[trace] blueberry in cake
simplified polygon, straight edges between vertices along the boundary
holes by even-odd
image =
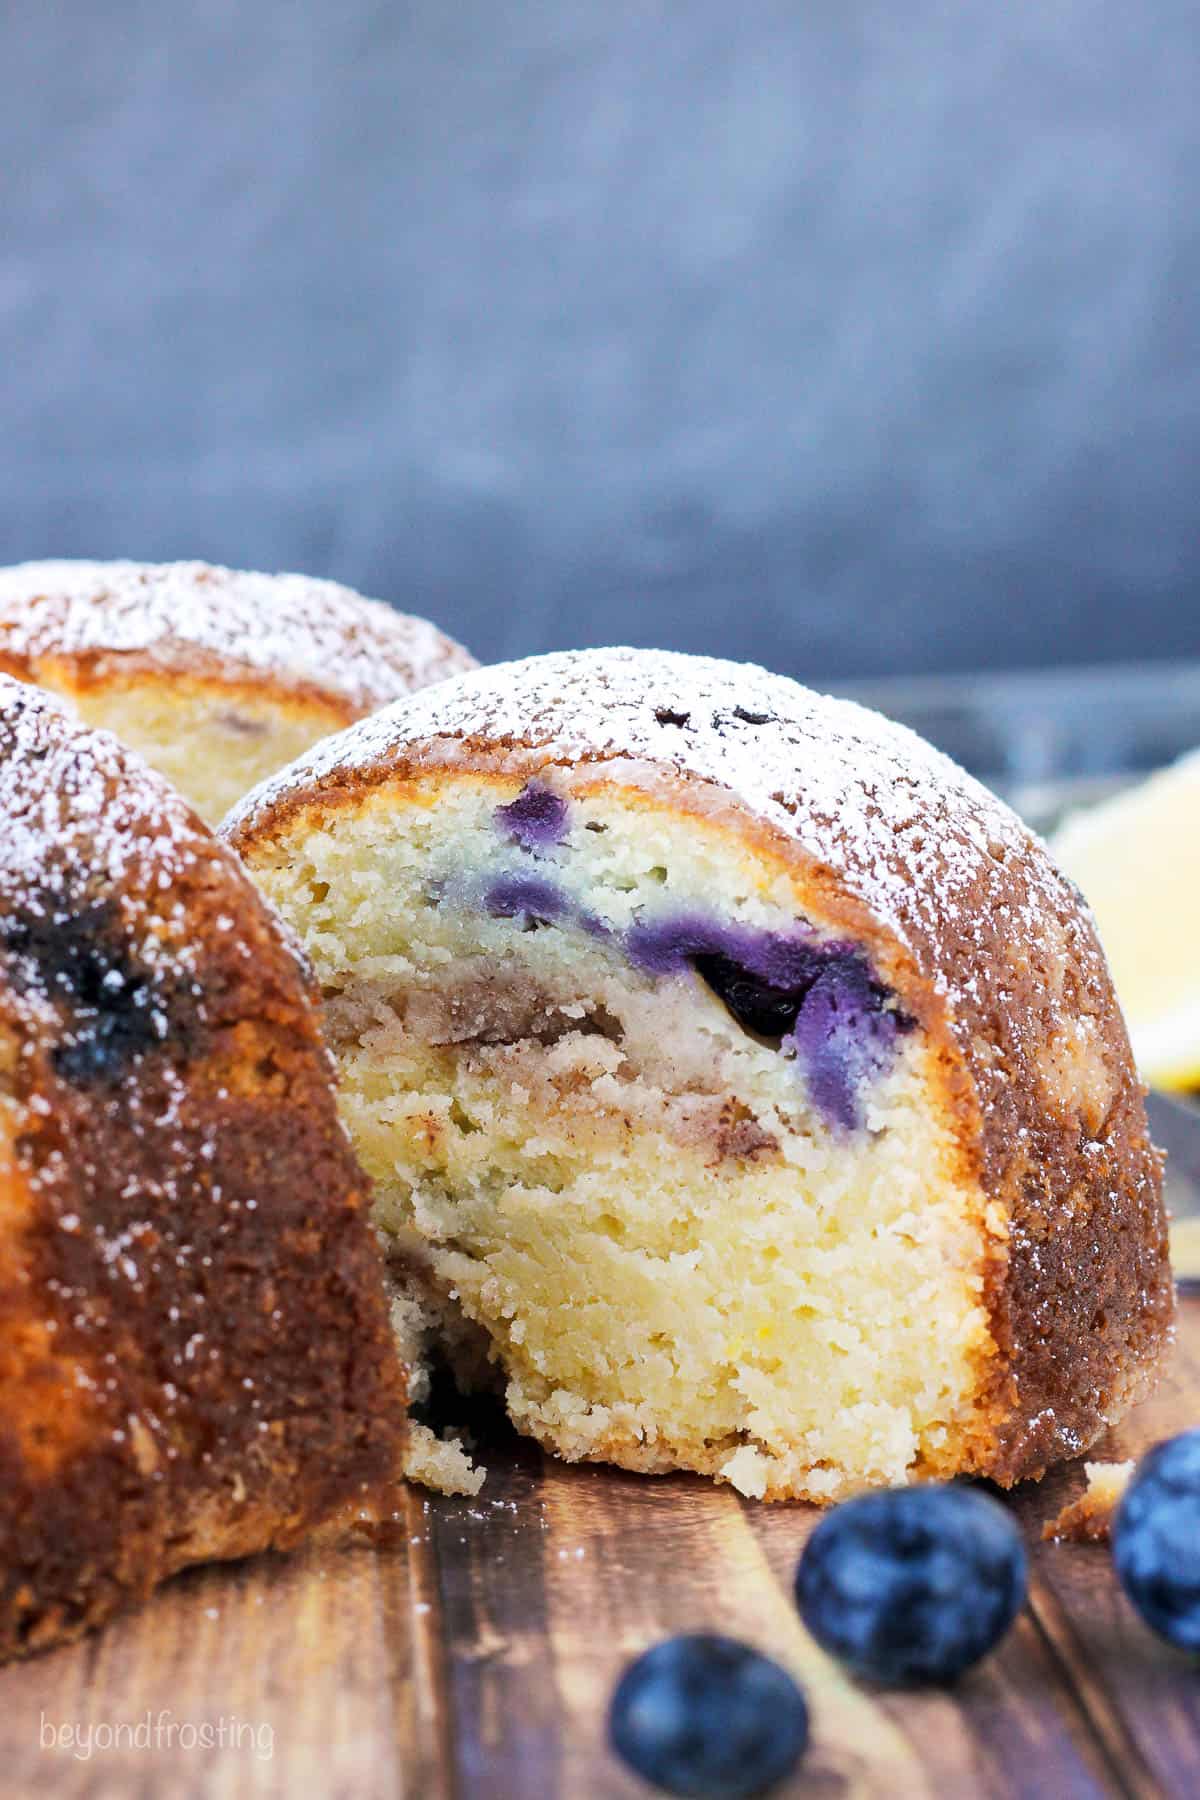
[[[60,561],[28,563],[0,570],[0,671],[66,696],[84,721],[112,731],[170,778],[213,825],[242,794],[321,737],[424,685],[474,666],[474,658],[423,618],[408,616],[332,582],[295,575],[265,575],[194,563],[154,565]]]
[[[517,1426],[567,1458],[603,1458],[637,1470],[699,1469],[754,1495],[831,1501],[864,1486],[977,1472],[1007,1484],[1085,1449],[1152,1381],[1173,1319],[1159,1164],[1106,966],[1086,910],[1040,844],[994,796],[904,728],[755,668],[678,655],[612,649],[553,655],[457,677],[349,729],[246,798],[224,829],[303,944],[321,983],[343,1114],[374,1185],[403,1342],[436,1344],[465,1382],[491,1369]]]
[[[142,1596],[182,1565],[293,1544],[312,1529],[390,1513],[403,1445],[405,1386],[388,1320],[378,1248],[368,1222],[365,1181],[340,1124],[309,978],[237,862],[166,784],[112,738],[79,725],[52,697],[0,675],[0,1660],[70,1638]]]

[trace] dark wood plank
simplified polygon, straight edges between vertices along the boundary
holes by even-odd
[[[565,1733],[564,1793],[624,1796],[644,1792],[607,1762],[603,1744],[603,1716],[612,1684],[627,1658],[662,1636],[678,1630],[719,1629],[744,1637],[780,1659],[806,1687],[813,1709],[815,1744],[792,1793],[869,1795],[1017,1794],[1016,1771],[1041,1770],[1049,1794],[1081,1797],[1123,1792],[1074,1693],[1029,1620],[1023,1622],[1003,1653],[954,1693],[898,1696],[875,1693],[849,1680],[803,1632],[790,1595],[795,1560],[816,1517],[808,1508],[743,1504],[730,1492],[681,1478],[651,1483],[601,1470],[567,1469],[555,1464],[546,1470],[543,1500],[550,1526],[549,1615],[561,1687],[571,1722]],[[580,1630],[581,1613],[594,1627]]]
[[[511,1440],[500,1454],[492,1456],[484,1493],[470,1500],[430,1496],[427,1501],[447,1670],[446,1701],[453,1751],[455,1790],[465,1796],[486,1796],[488,1800],[519,1800],[562,1793],[561,1765],[568,1714],[559,1692],[546,1614],[545,1571],[550,1551],[543,1509],[540,1455],[534,1446]]]

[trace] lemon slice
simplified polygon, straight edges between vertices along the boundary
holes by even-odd
[[[1141,1073],[1153,1085],[1174,1090],[1200,1086],[1200,752],[1195,752],[1119,796],[1067,821],[1052,841],[1052,850],[1061,867],[1078,884],[1094,912]]]

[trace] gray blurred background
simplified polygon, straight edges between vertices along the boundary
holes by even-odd
[[[127,0],[5,0],[0,65],[0,561],[40,555],[189,556],[326,573],[436,617],[487,656],[619,639],[752,656],[817,679],[1200,653],[1200,210],[1200,20],[1183,0],[1119,7],[1096,0],[669,0],[336,0],[187,6]]]

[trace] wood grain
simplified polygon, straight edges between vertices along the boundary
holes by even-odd
[[[490,1477],[480,1498],[460,1501],[409,1490],[393,1541],[192,1572],[169,1584],[147,1608],[85,1643],[0,1673],[0,1793],[124,1800],[128,1797],[322,1795],[394,1800],[632,1800],[648,1791],[611,1759],[603,1738],[608,1693],[627,1658],[674,1631],[709,1627],[743,1637],[781,1659],[808,1689],[815,1734],[803,1771],[781,1794],[818,1800],[949,1796],[1160,1797],[1200,1792],[1200,1675],[1142,1628],[1116,1587],[1105,1548],[1040,1543],[1040,1526],[1083,1481],[1072,1467],[1011,1498],[1032,1547],[1032,1600],[1000,1652],[950,1692],[894,1695],[849,1681],[802,1631],[790,1594],[796,1560],[817,1515],[803,1506],[760,1506],[687,1476],[656,1480],[552,1462],[505,1433],[486,1453]],[[1121,1458],[1200,1420],[1200,1298],[1187,1298],[1169,1380],[1099,1453]],[[46,1731],[122,1726],[122,1745],[42,1743]],[[242,1742],[192,1749],[179,1741],[180,1727],[221,1723]],[[127,1741],[135,1725],[153,1733],[161,1715],[176,1737],[155,1747]]]

